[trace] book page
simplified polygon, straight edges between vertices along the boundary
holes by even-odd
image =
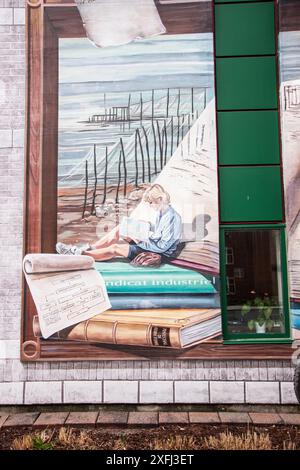
[[[120,226],[120,235],[125,238],[128,237],[133,240],[144,241],[148,241],[150,233],[150,223],[145,221],[132,218],[128,217],[123,217]]]
[[[41,331],[43,338],[47,338],[58,331],[102,313],[111,307],[103,278],[94,268],[88,269],[54,272],[41,272],[29,274],[24,268],[25,277],[37,309]],[[51,255],[60,257],[63,255]]]
[[[181,240],[184,246],[177,258],[179,260],[196,263],[212,273],[219,273],[219,236],[217,196],[218,192],[217,169],[215,124],[215,102],[213,98],[209,103],[182,140],[180,144],[155,180],[159,184],[167,191],[170,196],[172,206],[180,214],[182,221],[182,233]],[[148,220],[149,209],[147,204],[142,200],[131,213],[131,217],[138,219],[143,217]]]

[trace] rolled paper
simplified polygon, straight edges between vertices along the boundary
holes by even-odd
[[[83,255],[71,255],[48,254],[45,253],[41,254],[35,253],[33,254],[28,254],[24,257],[23,262],[23,269],[26,274],[34,274],[51,272],[70,271],[80,269],[90,269],[94,267],[94,261],[92,257]]]

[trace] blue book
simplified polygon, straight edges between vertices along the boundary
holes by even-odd
[[[220,307],[220,299],[218,295],[205,294],[201,295],[197,295],[189,294],[191,295],[161,294],[153,295],[149,294],[143,295],[115,295],[111,294],[109,297],[111,303],[112,309],[116,310],[127,309],[152,309],[170,308],[174,309],[187,308],[197,308],[204,309],[211,308],[215,309]]]
[[[213,276],[205,275],[198,271],[169,264],[164,264],[159,267],[137,267],[133,266],[127,261],[111,261],[107,262],[96,262],[95,267],[98,272],[102,274],[109,294],[177,294],[181,293],[186,294],[216,294],[218,279]]]

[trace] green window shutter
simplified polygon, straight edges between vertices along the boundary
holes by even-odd
[[[218,112],[217,118],[218,126],[218,143],[219,165],[248,165],[271,164],[280,164],[278,125],[278,118],[277,111],[241,111],[229,112]]]
[[[282,211],[281,179],[279,166],[273,167],[268,166],[264,167],[251,167],[219,167],[220,195],[220,214],[222,222],[243,222],[266,221],[281,221],[283,216]]]
[[[216,58],[216,65],[217,97],[217,109],[221,110],[272,109],[277,108],[276,75],[276,62],[275,57],[240,57],[238,58]]]
[[[215,10],[215,28],[216,50],[216,56],[229,56],[275,54],[275,36],[274,7],[273,3],[257,3],[255,4],[216,5]]]

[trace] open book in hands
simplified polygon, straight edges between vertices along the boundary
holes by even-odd
[[[145,221],[132,218],[128,217],[123,217],[120,226],[120,236],[123,238],[129,238],[136,242],[143,241],[148,241],[151,233],[151,226],[150,222]]]

